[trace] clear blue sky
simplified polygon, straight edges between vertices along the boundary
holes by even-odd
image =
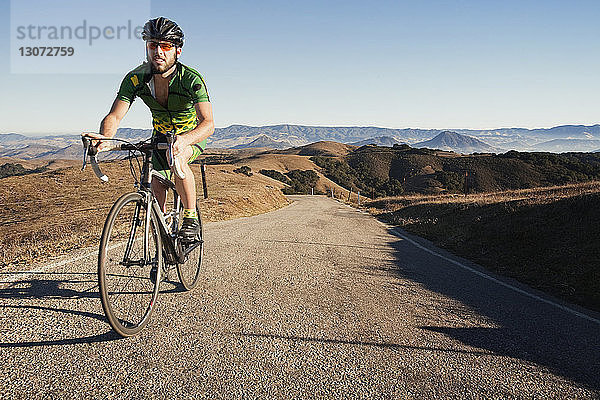
[[[511,1],[374,1],[306,1],[290,3],[281,1],[231,1],[211,2],[180,0],[175,2],[151,1],[151,16],[164,15],[177,21],[185,31],[186,39],[182,61],[200,71],[207,82],[214,110],[216,125],[222,127],[232,124],[264,125],[282,123],[314,125],[443,128],[547,127],[568,123],[593,124],[600,122],[600,1]],[[51,133],[97,130],[100,119],[106,114],[124,74],[10,74],[10,1],[0,0],[1,31],[0,53],[4,55],[0,64],[0,132]],[[150,127],[149,113],[141,101],[136,101],[121,125],[129,127]]]

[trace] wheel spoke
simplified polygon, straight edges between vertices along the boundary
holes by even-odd
[[[139,332],[147,322],[152,311],[158,291],[158,282],[154,283],[150,278],[150,270],[153,265],[160,266],[162,260],[160,248],[161,244],[155,217],[146,218],[147,209],[143,206],[144,202],[141,194],[131,193],[120,198],[111,209],[102,236],[99,265],[99,272],[101,297],[104,310],[111,325],[115,331],[123,336],[130,336]],[[145,246],[152,257],[152,261],[148,262],[145,256]],[[149,232],[148,241],[144,240],[145,231]],[[138,221],[143,221],[141,226],[136,226]],[[148,220],[150,224],[147,230],[145,224]]]

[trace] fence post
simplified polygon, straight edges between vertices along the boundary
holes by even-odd
[[[203,160],[201,164],[201,173],[203,185],[204,198],[206,199],[208,198],[208,194],[206,178],[206,165]]]
[[[360,191],[358,191],[357,195],[358,193],[358,206],[360,206]]]
[[[311,195],[314,195],[314,188],[311,187]]]

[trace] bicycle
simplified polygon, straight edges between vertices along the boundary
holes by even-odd
[[[200,233],[194,242],[183,242],[178,235],[183,208],[181,200],[172,181],[165,178],[152,168],[151,155],[153,150],[167,150],[167,156],[177,176],[184,177],[176,159],[171,156],[174,136],[168,133],[166,143],[160,143],[144,141],[133,143],[120,139],[109,139],[123,143],[112,146],[107,151],[129,151],[130,168],[137,190],[123,195],[114,203],[106,219],[101,237],[98,260],[98,281],[103,310],[111,327],[121,336],[126,337],[136,335],[146,326],[155,307],[161,281],[171,270],[176,269],[181,283],[186,290],[192,290],[199,282],[203,249],[202,226],[198,200],[196,206],[200,223]],[[94,139],[84,135],[82,139],[84,147],[84,158],[82,170],[86,167],[88,156],[94,173],[101,181],[107,182],[108,178],[100,169],[97,158],[97,148],[91,144]],[[167,189],[167,204],[172,204],[170,211],[164,213],[151,189],[152,179],[158,179]],[[139,181],[134,166],[134,158],[139,170]],[[141,153],[143,157],[141,165],[137,153]]]

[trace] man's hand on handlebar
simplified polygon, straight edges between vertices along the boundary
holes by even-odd
[[[85,132],[81,135],[87,137],[94,139],[91,144],[97,148],[98,152],[104,151],[108,148],[112,146],[111,145],[109,141],[103,141],[103,139],[107,139],[109,138],[105,136],[98,133],[92,132]]]

